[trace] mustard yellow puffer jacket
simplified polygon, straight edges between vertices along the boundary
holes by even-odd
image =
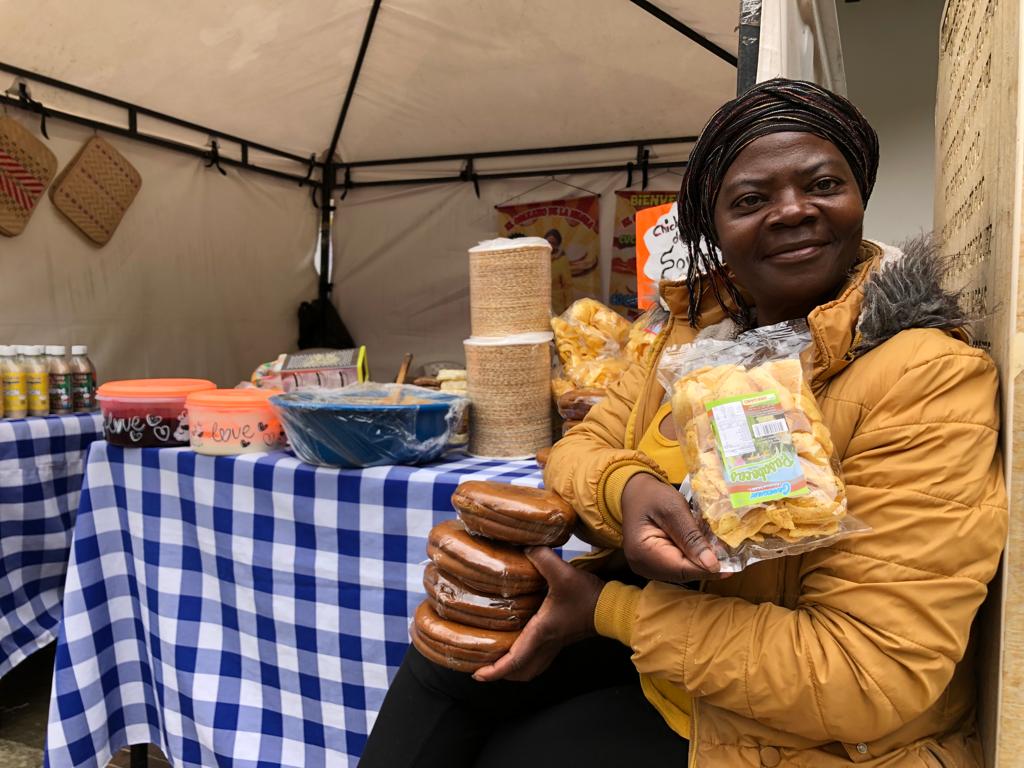
[[[806,554],[759,563],[728,580],[708,582],[702,593],[654,581],[642,589],[611,581],[603,590],[594,619],[599,631],[632,647],[638,672],[679,685],[693,695],[691,766],[805,766],[809,768],[981,765],[980,747],[974,727],[975,678],[969,640],[972,623],[997,567],[1007,530],[1007,506],[999,446],[998,376],[993,362],[935,314],[943,298],[926,247],[903,253],[865,240],[859,266],[840,296],[810,313],[812,385],[842,463],[851,513],[872,527],[870,532]],[[631,369],[603,403],[553,448],[545,474],[546,485],[573,503],[581,517],[584,537],[607,550],[621,546],[621,523],[616,514],[623,481],[640,468],[660,473],[656,464],[635,449],[665,394],[653,376],[656,365]],[[672,311],[655,349],[691,340],[696,332],[685,324],[686,292],[681,285],[667,285],[662,292]]]

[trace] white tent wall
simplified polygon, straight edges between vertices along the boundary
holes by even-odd
[[[318,227],[308,188],[253,173],[230,171],[226,177],[195,159],[109,135],[107,139],[139,170],[143,180],[141,191],[109,244],[100,249],[84,238],[44,196],[23,234],[0,240],[0,343],[87,344],[101,380],[157,376],[199,376],[229,387],[246,378],[257,365],[296,345],[298,303],[316,296],[316,279],[307,261]],[[63,168],[93,132],[51,119],[47,144]],[[12,108],[7,113],[38,135],[38,117]]]
[[[626,187],[626,173],[562,175],[557,178],[586,191],[560,183],[536,178],[482,182],[479,200],[470,182],[427,186],[389,187],[351,191],[339,204],[335,220],[335,303],[357,343],[366,344],[373,377],[384,380],[392,378],[406,350],[416,354],[414,366],[433,361],[464,361],[462,341],[469,336],[468,248],[497,235],[496,204],[533,202],[586,195],[588,191],[601,195],[599,225],[603,297],[607,298],[615,209],[615,191]],[[648,190],[677,190],[681,177],[671,172],[651,171]],[[640,172],[634,172],[634,189],[639,189]]]

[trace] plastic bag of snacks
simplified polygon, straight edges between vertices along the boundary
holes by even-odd
[[[574,302],[561,316],[552,318],[551,323],[562,371],[562,376],[554,379],[552,384],[555,398],[574,388],[606,388],[619,379],[629,364],[622,354],[622,349],[628,338],[631,323],[596,300],[585,298]]]
[[[848,515],[845,487],[828,430],[810,390],[799,353],[810,343],[810,334],[804,322],[789,322],[748,331],[733,341],[703,340],[665,350],[659,366],[659,379],[671,398],[673,415],[687,467],[692,508],[717,540],[720,560],[724,571],[737,571],[754,562],[806,552],[868,528]]]
[[[651,352],[653,343],[664,324],[668,313],[656,306],[632,323],[596,300],[587,298],[576,301],[561,316],[552,318],[551,322],[558,354],[558,367],[552,377],[552,391],[556,399],[574,389],[607,389],[619,379],[630,365],[636,362],[646,362]]]

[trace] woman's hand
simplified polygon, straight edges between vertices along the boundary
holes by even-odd
[[[710,544],[682,494],[672,486],[648,473],[637,473],[627,483],[621,496],[623,551],[633,572],[645,578],[673,583],[720,577],[718,560]]]
[[[518,681],[530,680],[545,670],[564,647],[595,634],[593,618],[597,602],[604,583],[600,578],[566,563],[551,548],[538,546],[525,549],[526,555],[548,583],[548,593],[537,614],[530,619],[506,655],[491,665],[479,669],[473,676],[477,681],[488,682],[504,679]]]

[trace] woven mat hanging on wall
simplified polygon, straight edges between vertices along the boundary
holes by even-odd
[[[52,180],[57,169],[57,158],[46,146],[19,123],[9,117],[0,117],[0,235],[15,236],[23,231],[39,200]]]
[[[104,245],[110,240],[141,187],[142,180],[138,172],[118,151],[101,137],[90,138],[60,175],[49,192],[55,207],[88,238],[99,245]]]

